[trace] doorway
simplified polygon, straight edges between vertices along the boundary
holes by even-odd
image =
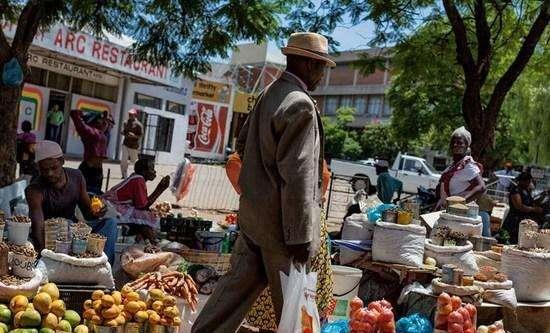
[[[51,91],[49,97],[46,126],[45,140],[49,140],[57,142],[58,144],[62,145],[62,136],[63,130],[65,123],[66,118],[65,113],[67,94],[60,92],[55,91]]]

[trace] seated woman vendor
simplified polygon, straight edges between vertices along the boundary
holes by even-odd
[[[76,222],[75,211],[77,205],[92,228],[92,232],[100,234],[106,237],[105,252],[112,266],[114,262],[115,245],[117,236],[117,220],[104,218],[105,210],[93,212],[91,208],[91,201],[86,189],[86,185],[83,175],[79,170],[63,167],[64,163],[63,153],[59,145],[52,141],[39,141],[35,153],[35,160],[38,164],[39,176],[32,181],[25,191],[32,223],[32,231],[31,238],[36,249],[40,252],[44,247],[45,242],[44,229],[44,221],[51,218],[65,218]]]
[[[147,193],[146,181],[153,181],[156,177],[156,172],[154,166],[154,161],[150,159],[140,159],[135,164],[134,168],[135,172],[122,182],[109,190],[103,197],[107,200],[114,204],[120,216],[120,223],[132,224],[131,229],[136,230],[139,236],[149,240],[155,242],[153,229],[159,229],[159,218],[153,213],[149,211],[150,207],[169,186],[170,182],[170,176],[163,177],[151,195]]]
[[[502,228],[509,233],[511,244],[517,244],[518,240],[519,226],[520,222],[525,219],[531,219],[538,221],[543,211],[543,209],[537,205],[532,195],[533,179],[530,173],[526,172],[522,172],[515,180],[510,187],[509,198],[510,206],[510,210],[503,224]]]

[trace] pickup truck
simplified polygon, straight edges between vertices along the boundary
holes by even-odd
[[[435,189],[439,181],[440,174],[423,158],[399,153],[395,159],[393,166],[388,170],[390,174],[403,182],[403,191],[409,193],[416,193],[419,186]],[[377,177],[375,167],[363,161],[356,162],[333,159],[330,164],[332,172],[336,175],[352,177],[352,185],[355,191],[365,187],[364,181],[360,181],[368,177],[372,185],[376,185]]]

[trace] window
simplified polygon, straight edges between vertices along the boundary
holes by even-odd
[[[422,166],[421,162],[414,160],[408,159],[405,161],[404,170],[404,171],[417,172],[419,172],[419,170],[422,170]]]
[[[30,74],[28,77],[27,82],[33,84],[42,86],[46,86],[47,72],[47,70],[42,69],[35,67],[31,67],[30,70]]]
[[[339,98],[338,96],[327,96],[325,101],[325,105],[324,110],[326,115],[335,115],[336,113],[336,109],[338,108]]]
[[[153,154],[158,151],[169,152],[171,151],[171,147],[174,125],[174,119],[162,117],[158,115],[141,112],[140,115],[140,120],[144,126],[144,134],[142,147],[142,153],[149,154]]]
[[[381,95],[370,95],[368,98],[368,107],[367,105],[368,114],[372,116],[379,116],[381,115],[382,107],[383,100]]]
[[[138,93],[135,93],[134,100],[134,104],[136,104],[141,106],[154,108],[160,110],[161,108],[162,100],[159,98],[153,97]]]
[[[349,95],[350,96],[341,96],[339,105],[339,109],[341,107],[352,107],[353,105],[353,96]]]
[[[94,83],[91,81],[85,80],[83,79],[73,78],[72,88],[72,92],[81,95],[93,97],[94,89]]]
[[[186,106],[184,104],[180,104],[175,102],[169,101],[167,101],[166,106],[166,111],[184,115]]]
[[[391,116],[392,111],[390,105],[389,98],[385,97],[384,100],[384,102],[383,115],[387,117]]]
[[[174,125],[174,119],[170,118],[159,117],[158,127],[157,129],[155,146],[157,151],[171,152],[171,147]]]
[[[367,109],[367,101],[366,96],[355,96],[354,101],[354,107],[356,110],[356,115],[363,115],[366,113]]]
[[[95,83],[94,92],[94,97],[106,100],[113,102],[117,101],[118,90],[116,86],[111,86],[98,83]]]
[[[65,75],[53,72],[50,71],[48,77],[48,82],[47,86],[51,88],[52,88],[65,91],[69,91],[70,81],[70,77]]]

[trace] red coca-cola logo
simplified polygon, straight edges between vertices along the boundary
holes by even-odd
[[[206,104],[198,104],[198,112],[199,118],[198,127],[196,133],[196,145],[195,149],[208,152],[212,151],[217,138],[218,132],[216,115],[214,110],[214,106]]]

